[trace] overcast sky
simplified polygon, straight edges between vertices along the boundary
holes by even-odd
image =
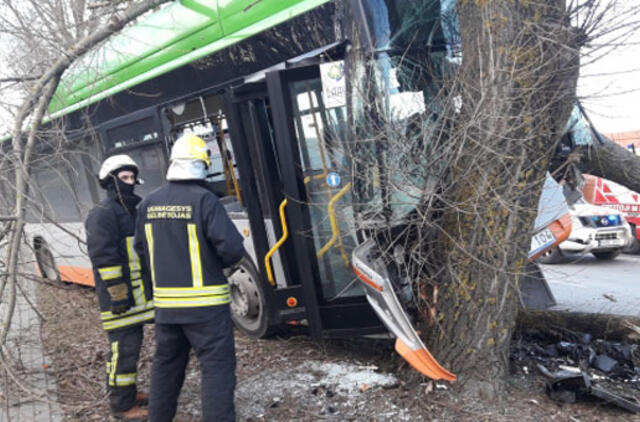
[[[623,46],[617,47],[605,57],[594,61],[587,48],[584,52],[578,87],[578,94],[591,119],[598,130],[603,133],[615,133],[631,131],[640,131],[640,30],[626,39]],[[640,0],[618,0],[624,7],[638,7]],[[606,43],[606,38],[598,41],[598,43]],[[636,14],[632,19],[639,19]]]

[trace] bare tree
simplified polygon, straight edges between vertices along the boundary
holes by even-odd
[[[2,216],[3,227],[2,238],[7,240],[4,250],[5,257],[0,278],[0,303],[4,304],[3,314],[4,318],[0,327],[0,362],[15,383],[40,399],[46,398],[46,392],[37,392],[14,373],[5,345],[11,325],[20,283],[19,274],[19,261],[23,240],[26,215],[32,181],[31,174],[35,144],[41,136],[41,126],[43,118],[63,72],[82,55],[133,20],[166,2],[168,0],[147,0],[133,3],[117,2],[104,2],[111,12],[102,24],[91,30],[84,26],[86,22],[71,5],[77,3],[51,2],[44,5],[39,2],[29,2],[32,10],[27,7],[29,16],[33,17],[33,12],[49,29],[50,40],[45,35],[44,42],[38,42],[37,30],[27,25],[23,7],[14,9],[12,1],[4,4],[14,13],[15,33],[20,32],[23,42],[37,44],[40,49],[47,52],[43,61],[37,63],[36,77],[25,78],[20,82],[28,82],[28,92],[15,116],[11,133],[11,145],[2,156],[0,160],[4,175],[10,178],[9,183],[3,182],[3,189],[8,191],[10,212]],[[69,15],[77,20],[70,26],[65,19]],[[56,47],[55,54],[48,54]],[[49,43],[57,44],[53,48]]]

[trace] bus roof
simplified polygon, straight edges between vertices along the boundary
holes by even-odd
[[[142,18],[135,24],[127,27],[81,57],[64,74],[49,107],[50,119],[60,117],[170,71],[234,44],[330,1],[326,0],[285,0],[248,2],[244,0],[209,1],[206,5],[203,0],[181,0],[172,2],[161,9]]]

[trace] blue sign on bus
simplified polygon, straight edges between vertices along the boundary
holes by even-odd
[[[327,175],[326,182],[329,187],[335,187],[339,186],[341,182],[341,178],[339,174],[334,172],[332,172]]]

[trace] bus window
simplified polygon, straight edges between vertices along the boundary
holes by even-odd
[[[136,193],[143,197],[161,185],[165,182],[166,162],[163,151],[164,146],[160,139],[155,120],[153,116],[148,116],[117,126],[107,128],[104,132],[106,136],[105,149],[108,155],[127,154],[136,162],[139,168],[139,177],[145,182],[136,188]]]
[[[156,129],[154,120],[155,119],[151,116],[134,121],[127,124],[106,130],[107,140],[106,145],[106,150],[125,147],[145,142],[155,141],[159,139],[159,135]]]
[[[97,192],[98,188],[96,175],[99,167],[97,156],[98,145],[95,137],[90,135],[85,138],[70,140],[56,130],[52,130],[49,137],[49,141],[43,141],[35,147],[32,170],[33,187],[30,192],[30,199],[36,203],[36,207],[32,207],[27,218],[29,222],[47,222],[46,216],[60,222],[76,222],[84,220],[92,206],[99,201]]]
[[[125,151],[137,164],[139,168],[139,177],[145,182],[136,187],[136,194],[144,198],[148,194],[165,183],[165,159],[163,154],[161,145],[155,144],[141,147]]]
[[[320,78],[309,80],[290,82],[290,88],[292,99],[294,124],[298,140],[312,230],[321,282],[321,288],[325,301],[352,296],[361,296],[363,292],[359,283],[354,283],[355,278],[350,266],[351,253],[356,244],[353,212],[350,189],[350,166],[344,150],[346,129],[345,107],[325,108],[321,93],[322,89]]]
[[[50,219],[59,222],[76,222],[81,220],[83,214],[87,215],[80,197],[87,199],[88,191],[84,191],[79,195],[77,180],[81,177],[73,167],[72,161],[58,153],[54,154],[34,160],[32,176],[35,182],[35,188],[31,195],[38,205],[29,218],[32,222],[46,223]],[[92,201],[87,203],[92,206]]]
[[[223,104],[221,95],[210,95],[202,97],[197,97],[175,105],[170,106],[164,109],[164,115],[170,123],[171,138],[168,145],[169,150],[175,140],[184,134],[191,133],[201,137],[206,143],[210,152],[211,165],[206,180],[214,192],[220,197],[229,196],[239,196],[239,188],[238,173],[236,166],[226,120],[222,108]]]

